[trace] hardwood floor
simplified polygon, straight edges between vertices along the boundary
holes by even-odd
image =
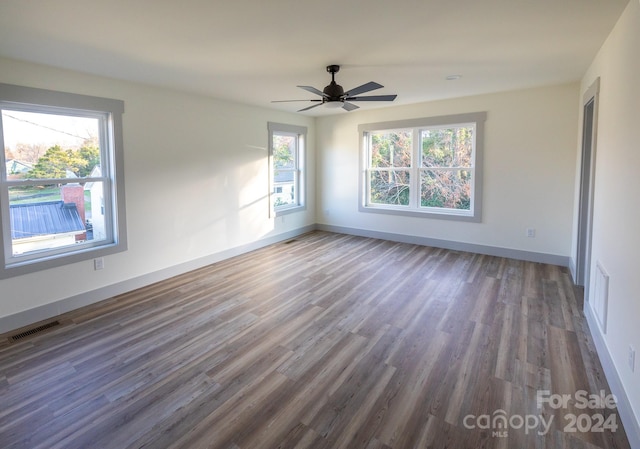
[[[610,393],[581,312],[582,293],[572,285],[568,271],[561,267],[322,232],[316,232],[176,277],[62,316],[61,325],[22,340],[0,345],[0,447],[4,449],[107,448],[205,448],[238,449],[275,448],[351,449],[502,448],[629,448],[617,409],[580,409],[579,391]],[[614,431],[595,432],[596,413],[619,427]],[[538,398],[563,394],[571,398],[564,408],[552,400],[538,405]],[[585,431],[571,432],[570,414],[587,414],[573,426]]]

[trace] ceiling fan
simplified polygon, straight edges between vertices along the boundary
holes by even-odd
[[[321,99],[301,100],[279,100],[275,102],[311,101],[317,103],[297,111],[302,112],[326,104],[331,107],[341,107],[347,111],[351,111],[360,107],[350,102],[355,101],[394,101],[397,95],[388,95],[356,96],[359,94],[382,88],[383,86],[373,81],[369,82],[345,92],[342,86],[335,82],[335,75],[340,69],[340,65],[330,65],[326,67],[327,72],[331,73],[332,81],[322,91],[310,86],[296,86],[312,93],[319,95]]]

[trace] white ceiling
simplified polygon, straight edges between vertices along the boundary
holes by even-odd
[[[394,104],[403,104],[576,81],[580,79],[627,4],[626,0],[189,0],[0,0],[0,56],[203,94],[218,98],[293,112],[312,103],[271,103],[271,100],[319,98],[295,86],[309,85],[322,89],[331,79],[325,68],[329,63],[342,65],[335,80],[347,90],[371,80],[386,86],[372,94],[399,94]],[[347,113],[342,110],[316,108],[303,114]],[[358,103],[363,108],[378,108],[388,103]],[[447,75],[463,75],[456,81],[444,80]]]

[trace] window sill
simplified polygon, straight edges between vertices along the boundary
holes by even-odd
[[[404,216],[435,219],[439,219],[459,221],[470,222],[481,222],[481,216],[479,212],[474,213],[465,211],[440,211],[431,209],[422,211],[400,207],[381,205],[360,205],[359,210],[361,212]]]
[[[297,205],[293,206],[285,207],[274,210],[275,215],[276,217],[306,210],[306,205]]]

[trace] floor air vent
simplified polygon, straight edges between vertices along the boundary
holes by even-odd
[[[33,335],[56,326],[60,325],[60,321],[53,321],[22,332],[18,334],[11,336],[10,339],[13,342],[18,341],[25,338]]]
[[[607,330],[608,292],[609,294],[609,276],[608,274],[599,261],[597,261],[595,273],[593,299],[592,307],[603,333],[606,334]]]

